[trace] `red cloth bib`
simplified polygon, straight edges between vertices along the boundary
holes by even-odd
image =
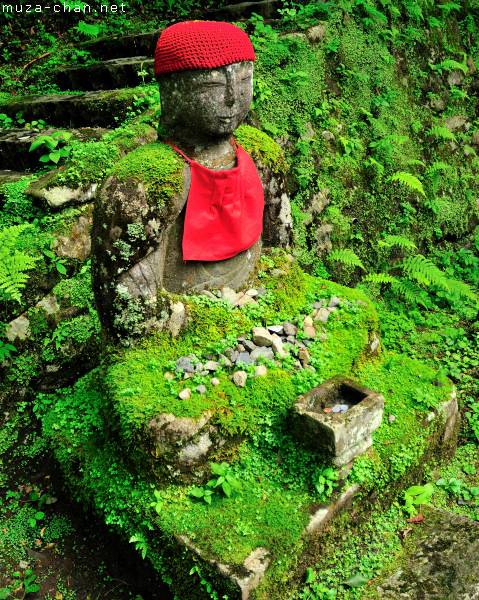
[[[252,246],[260,237],[262,229],[264,202],[263,187],[253,160],[241,146],[237,144],[237,166],[230,170],[218,171],[211,170],[191,160],[175,147],[169,144],[174,149],[180,153],[191,165],[191,184],[187,202],[182,245],[184,260],[209,261],[216,261],[230,258]]]

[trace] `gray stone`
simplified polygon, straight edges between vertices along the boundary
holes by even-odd
[[[307,38],[311,44],[316,44],[323,41],[324,36],[326,31],[325,25],[321,24],[312,27],[306,30],[306,34]]]
[[[314,194],[311,200],[311,209],[313,214],[320,215],[325,208],[330,204],[329,193],[329,188],[323,188],[320,192]]]
[[[309,447],[323,453],[329,457],[336,466],[344,466],[356,456],[366,451],[372,444],[372,433],[381,425],[384,406],[384,399],[382,395],[345,377],[338,376],[300,396],[294,407],[293,425],[296,436]],[[349,408],[345,414],[324,413],[323,409],[335,403],[347,405]]]
[[[449,118],[444,121],[444,126],[448,129],[453,133],[459,130],[467,130],[467,124],[471,125],[470,124],[467,116],[463,115],[455,115]]]
[[[90,256],[91,250],[91,236],[92,214],[92,206],[87,206],[82,210],[82,214],[76,217],[72,225],[70,235],[57,235],[52,244],[52,249],[59,258],[70,258],[74,259],[85,260]]]
[[[249,304],[256,304],[256,302],[253,297],[252,297],[247,294],[245,294],[239,298],[236,303],[237,306],[243,306]]]
[[[187,400],[191,398],[191,389],[189,388],[185,388],[185,389],[181,391],[178,395],[180,399],[185,400]]]
[[[256,362],[259,358],[261,355],[264,359],[269,360],[273,360],[274,358],[274,353],[271,347],[267,347],[263,346],[264,347],[259,347],[255,350],[252,352],[250,356],[253,362]]]
[[[209,298],[215,299],[217,298],[213,293],[208,290],[203,290],[199,293]]]
[[[219,362],[213,361],[208,361],[204,364],[203,368],[204,370],[211,371],[215,371],[221,368],[221,366]]]
[[[248,376],[246,372],[244,371],[236,371],[233,375],[233,380],[234,384],[238,387],[244,387],[246,383]]]
[[[54,294],[50,294],[46,296],[40,301],[36,304],[35,308],[42,308],[48,315],[52,315],[56,313],[61,309]]]
[[[143,79],[138,73],[142,71],[147,71],[147,78],[151,81],[153,77],[153,59],[148,56],[130,56],[126,58],[117,58],[82,66],[74,66],[62,67],[53,72],[54,81],[61,90],[76,90],[80,91],[101,90],[111,90],[121,88],[138,86],[143,84]]]
[[[254,289],[250,289],[246,291],[246,295],[251,296],[249,297],[255,298],[258,294],[258,290]]]
[[[424,521],[419,525],[414,526],[414,539],[408,539],[408,550],[405,556],[405,561],[395,573],[377,587],[378,596],[387,600],[450,600],[477,600],[479,596],[479,562],[477,558],[479,551],[479,524],[465,517],[423,505]]]
[[[280,358],[284,358],[287,354],[285,350],[284,351],[283,343],[281,339],[277,334],[273,334],[272,339],[272,349],[275,355],[279,355]]]
[[[298,358],[304,367],[308,365],[310,361],[310,355],[307,349],[305,348],[300,348],[298,352]]]
[[[335,137],[333,133],[327,130],[323,130],[322,133],[323,138],[327,141],[334,141],[335,139]]]
[[[168,328],[174,338],[179,334],[180,331],[183,326],[185,319],[185,308],[182,302],[175,302],[171,308],[171,313],[168,322]]]
[[[204,395],[206,393],[207,389],[205,385],[200,385],[195,388],[196,392],[201,393],[199,394]]]
[[[30,322],[26,316],[21,315],[9,323],[6,329],[6,336],[9,341],[12,342],[16,341],[17,339],[21,341],[26,340],[31,334],[30,326]]]
[[[316,329],[314,326],[310,325],[303,327],[304,334],[308,336],[310,339],[314,339],[316,334]],[[306,341],[307,340],[304,340],[304,344]]]
[[[243,363],[241,364],[247,365],[252,364],[254,361],[251,356],[248,352],[239,352],[235,362],[235,364]]]
[[[223,366],[225,367],[229,367],[232,366],[232,362],[228,357],[223,354],[219,354],[218,358],[218,362]]]
[[[281,325],[273,325],[271,326],[267,326],[267,329],[270,333],[279,335],[283,334],[284,330],[284,327]]]
[[[341,301],[340,297],[332,296],[328,303],[328,308],[335,307],[339,305]]]
[[[390,414],[388,416],[388,421],[389,423],[393,423],[396,419],[396,417],[394,415]]]
[[[372,353],[376,352],[380,344],[380,340],[378,336],[375,334],[373,334],[373,337],[371,342],[370,343],[370,348]]]
[[[246,340],[246,338],[243,343],[243,345],[248,352],[251,352],[255,350],[257,346],[250,340]]]
[[[216,386],[220,384],[220,380],[218,378],[214,377],[213,379],[212,377],[210,381],[213,386]]]
[[[286,339],[287,343],[294,345],[296,343],[296,339],[294,335],[288,335]]]
[[[266,376],[268,371],[266,366],[264,365],[259,365],[255,366],[255,371],[254,376]]]
[[[258,346],[271,346],[272,342],[272,335],[268,331],[268,330],[262,327],[256,327],[252,329],[252,339],[254,343]]]
[[[230,302],[233,306],[236,305],[236,299],[237,295],[235,291],[232,289],[228,287],[224,287],[221,291],[222,291],[222,299],[224,299]]]
[[[327,322],[330,314],[329,310],[327,308],[321,307],[323,308],[320,308],[317,314],[314,318],[314,320],[323,323],[323,324]]]
[[[323,223],[316,229],[315,241],[315,245],[318,255],[320,255],[331,252],[332,248],[332,244],[330,236],[334,228],[333,224],[329,223]]]
[[[297,327],[293,324],[289,322],[284,322],[286,323],[283,323],[284,330],[284,334],[287,336],[295,336],[297,331]]]
[[[176,360],[176,366],[177,364],[176,370],[181,370],[187,373],[194,373],[195,371],[195,367],[192,362],[190,358],[186,357],[181,357]]]
[[[448,85],[452,87],[452,86],[459,87],[463,85],[464,81],[464,75],[461,70],[455,69],[448,74],[447,81]]]
[[[198,362],[194,365],[195,367],[195,372],[200,372],[206,369],[203,364],[204,363],[199,362]]]

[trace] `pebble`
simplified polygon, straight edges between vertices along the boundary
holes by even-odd
[[[228,287],[224,287],[221,291],[222,295],[222,298],[225,299],[235,306],[236,303],[237,295],[235,291],[232,289]]]
[[[250,355],[252,362],[256,362],[260,356],[262,356],[267,360],[273,360],[274,358],[274,353],[272,348],[270,347],[263,346],[255,349]]]
[[[315,321],[319,321],[323,324],[327,322],[329,317],[330,313],[328,309],[323,307],[324,308],[320,308],[316,316],[314,317]]]
[[[259,366],[255,366],[255,371],[254,375],[255,377],[260,376],[265,376],[267,373],[267,367],[264,365],[257,365]]]
[[[211,292],[207,290],[202,290],[200,293],[200,294],[210,298],[216,299],[216,296]]]
[[[322,342],[323,342],[327,340],[327,334],[323,332],[322,332],[320,336],[319,337],[319,341]]]
[[[212,377],[210,381],[213,386],[216,386],[220,384],[220,380],[218,378],[214,377],[213,379]]]
[[[202,363],[200,362],[198,362],[195,366],[195,370],[196,372],[200,372],[204,370],[204,367]]]
[[[193,373],[195,369],[194,365],[192,363],[191,359],[187,357],[180,357],[180,358],[176,360],[177,368],[175,369],[180,370],[182,370],[188,373]]]
[[[310,360],[310,355],[307,349],[305,348],[300,348],[298,352],[298,358],[301,363],[302,363],[303,367],[309,364]]]
[[[191,373],[185,372],[183,376],[183,380],[185,380],[190,378],[194,376],[194,373]]]
[[[281,325],[273,325],[267,327],[267,330],[273,334],[281,335],[284,331],[284,327]]]
[[[224,366],[226,367],[230,367],[233,364],[230,359],[223,354],[220,354],[218,357],[218,362]]]
[[[164,374],[164,378],[167,379],[174,379],[174,374],[170,372],[167,372]]]
[[[253,361],[251,355],[247,352],[239,352],[235,362],[235,364],[243,363],[245,365],[253,364],[251,363],[255,361]]]
[[[282,340],[281,339],[277,334],[273,334],[272,337],[272,349],[274,353],[280,356],[280,358],[284,358],[287,354],[284,349]]]
[[[236,371],[233,375],[233,380],[234,384],[238,387],[244,387],[246,383],[248,377],[246,372],[244,371]]]
[[[254,343],[258,346],[271,346],[272,342],[272,337],[270,333],[265,328],[261,327],[256,327],[252,329],[252,339]]]
[[[246,295],[247,295],[253,298],[257,296],[258,294],[258,290],[254,289],[250,289],[246,291]]]
[[[303,325],[303,329],[307,328],[305,327],[309,327],[313,326],[313,319],[309,316],[307,316],[304,320]]]
[[[316,333],[316,329],[315,327],[311,325],[312,326],[305,326],[303,329],[304,333],[310,338],[312,339],[315,337]]]
[[[196,392],[201,393],[199,394],[204,395],[206,393],[207,389],[205,385],[200,385],[194,389],[196,389]]]
[[[393,423],[396,419],[396,416],[395,416],[391,414],[389,414],[388,417],[388,421],[389,423]]]
[[[333,306],[332,307],[328,307],[327,309],[330,313],[335,312],[338,310],[337,307]]]
[[[189,388],[185,388],[185,389],[181,391],[178,395],[180,399],[185,400],[186,400],[190,399],[191,395],[191,389]]]
[[[219,362],[213,361],[209,361],[204,364],[204,370],[211,371],[215,371],[222,367],[221,366]]]
[[[250,295],[246,294],[245,294],[236,302],[237,306],[243,306],[249,304],[256,304],[256,301]]]
[[[245,347],[242,343],[240,343],[235,347],[235,351],[240,352],[245,352],[246,348]]]
[[[335,296],[334,296],[329,300],[328,305],[328,307],[335,307],[339,305],[341,301],[341,299]]]
[[[257,347],[253,342],[249,340],[245,340],[243,343],[243,345],[248,352],[250,352],[254,351]]]
[[[293,324],[289,322],[285,322],[284,324],[283,322],[284,334],[287,336],[295,336],[295,335],[297,331],[297,327]]]
[[[288,335],[286,339],[287,343],[294,345],[296,343],[296,339],[295,336],[291,335]]]

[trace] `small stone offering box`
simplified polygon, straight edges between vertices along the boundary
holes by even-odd
[[[336,466],[341,467],[347,464],[354,458],[372,446],[372,433],[381,425],[384,408],[384,396],[348,378],[338,375],[298,397],[298,401],[293,408],[293,426],[296,437],[308,447],[321,453]]]

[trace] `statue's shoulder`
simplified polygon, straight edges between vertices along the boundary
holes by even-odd
[[[156,141],[151,143],[138,147],[127,154],[114,165],[110,172],[110,176],[120,183],[130,188],[140,186],[147,192],[149,197],[157,202],[159,206],[163,206],[174,196],[181,194],[183,185],[182,176],[184,161],[167,143]]]
[[[263,166],[269,167],[274,171],[285,173],[287,168],[283,151],[279,145],[267,134],[254,127],[243,124],[238,127],[234,133],[235,139],[254,160],[259,162]]]

